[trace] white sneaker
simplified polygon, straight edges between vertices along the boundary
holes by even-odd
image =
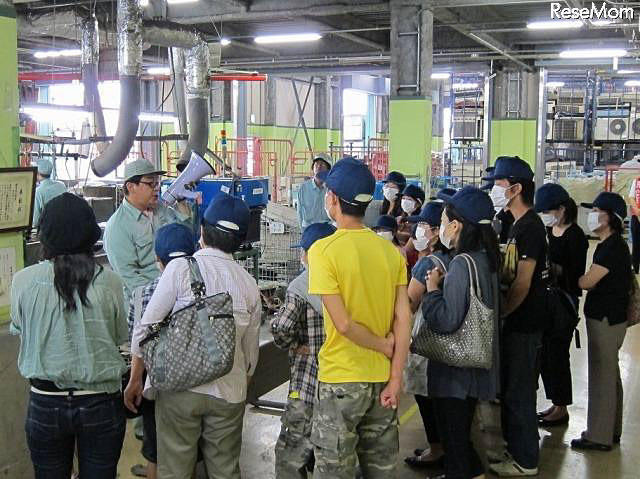
[[[489,465],[489,469],[500,477],[521,477],[534,476],[538,475],[538,468],[529,469],[521,466],[512,458],[510,458],[501,462]]]
[[[490,464],[500,463],[504,461],[510,460],[511,458],[510,454],[505,450],[487,450],[486,454],[487,460]]]

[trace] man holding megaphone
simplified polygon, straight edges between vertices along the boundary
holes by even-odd
[[[162,226],[173,223],[182,223],[191,228],[191,205],[184,201],[179,201],[175,209],[159,202],[160,180],[165,171],[159,170],[146,160],[140,159],[125,165],[124,200],[108,221],[104,233],[104,247],[113,270],[121,276],[125,289],[125,301],[127,306],[132,293],[138,286],[147,284],[155,279],[159,273],[155,263],[154,241],[155,233]]]

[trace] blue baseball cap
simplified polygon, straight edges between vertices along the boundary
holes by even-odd
[[[387,230],[396,231],[398,227],[397,221],[393,216],[387,215],[381,215],[378,219],[374,228],[376,230],[380,229]]]
[[[439,193],[438,197],[448,204],[452,205],[459,214],[466,220],[475,224],[490,224],[495,214],[493,204],[489,196],[478,188],[473,186],[466,186],[451,196]]]
[[[581,203],[581,206],[588,208],[592,208],[596,207],[603,210],[609,211],[619,217],[623,222],[627,215],[627,205],[624,200],[619,194],[611,192],[601,192],[592,203]]]
[[[420,202],[420,204],[423,204],[425,200],[425,193],[423,189],[417,186],[412,184],[408,184],[402,192],[402,196],[408,196]]]
[[[453,196],[457,191],[456,189],[452,188],[444,188],[438,191],[441,193],[448,196]],[[435,196],[430,197],[430,200],[437,200],[437,195]]]
[[[536,191],[534,205],[536,212],[543,212],[555,209],[570,198],[569,194],[561,185],[553,183],[547,183],[542,186]]]
[[[53,169],[53,165],[51,161],[47,159],[39,159],[37,162],[37,169],[38,173],[44,176],[50,176],[52,173]]]
[[[492,189],[495,181],[492,179],[482,178],[485,182],[485,184],[479,187],[483,191]],[[489,176],[490,178],[495,170],[494,166],[490,166],[485,169],[485,174]]]
[[[439,226],[441,222],[441,218],[442,212],[444,208],[444,203],[441,201],[431,201],[424,206],[421,211],[419,215],[415,215],[407,217],[407,221],[411,223],[427,223],[432,227]],[[454,192],[455,195],[455,189]]]
[[[234,197],[224,193],[219,193],[211,202],[205,211],[203,217],[203,221],[225,232],[231,233],[243,240],[246,236],[250,220],[250,212],[248,207],[244,201],[240,198]]]
[[[501,156],[496,159],[495,168],[489,176],[481,178],[485,181],[494,181],[500,179],[519,179],[532,181],[534,177],[534,174],[529,164],[517,156]]]
[[[189,256],[193,254],[195,250],[195,238],[193,233],[187,226],[177,223],[173,223],[161,227],[156,233],[154,247],[156,256],[166,265],[173,259],[178,257]]]
[[[349,204],[357,206],[369,204],[373,198],[375,187],[375,178],[366,165],[362,162],[352,157],[345,157],[334,165],[327,176],[325,182],[328,188],[344,201]]]
[[[388,173],[383,181],[383,183],[392,182],[398,185],[401,190],[406,186],[406,180],[405,176],[401,173],[397,171],[392,171]]]
[[[332,235],[337,230],[331,223],[313,223],[306,227],[302,234],[300,243],[292,246],[292,248],[302,248],[307,252],[313,244],[318,240]]]

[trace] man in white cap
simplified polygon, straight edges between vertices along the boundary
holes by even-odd
[[[51,161],[47,159],[40,159],[37,163],[37,176],[39,183],[35,193],[32,227],[36,227],[39,225],[40,217],[45,205],[52,199],[66,192],[67,188],[62,182],[54,180],[50,178],[53,170],[53,165]]]
[[[182,223],[190,227],[189,206],[183,203],[179,203],[180,212],[159,203],[160,178],[165,172],[155,167],[148,160],[140,159],[125,165],[124,200],[108,221],[104,233],[104,248],[111,266],[122,278],[124,285],[125,302],[127,306],[132,293],[137,287],[148,284],[160,275],[156,265],[156,258],[154,250],[154,239],[156,231],[162,226],[172,223]]]
[[[327,215],[324,206],[324,198],[327,191],[324,182],[327,173],[331,168],[331,158],[325,153],[319,153],[314,156],[312,164],[312,168],[314,176],[302,184],[298,192],[298,203],[297,210],[299,223],[302,230],[311,224],[316,223],[330,223],[331,221]]]

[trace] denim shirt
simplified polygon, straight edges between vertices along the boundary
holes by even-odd
[[[64,312],[64,304],[55,288],[53,265],[52,261],[44,261],[19,271],[14,275],[11,290],[11,317],[10,332],[20,336],[18,367],[22,377],[52,381],[61,389],[72,388],[111,393],[117,392],[121,387],[121,376],[127,368],[117,346],[126,343],[128,337],[127,325],[123,302],[122,283],[117,274],[107,269],[98,268],[87,292],[88,306],[83,306],[76,293],[77,310]]]

